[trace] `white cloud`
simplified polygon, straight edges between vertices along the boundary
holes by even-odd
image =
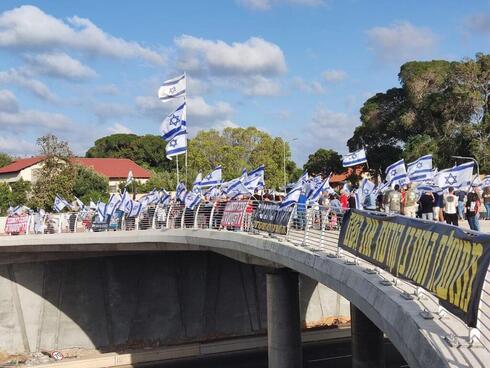
[[[62,52],[52,52],[50,53],[45,53],[37,55],[30,55],[26,56],[26,60],[29,65],[29,70],[36,74],[41,74],[63,79],[67,79],[76,81],[80,81],[93,78],[97,76],[97,73],[89,67],[84,65],[79,61]]]
[[[0,90],[0,111],[10,113],[15,113],[19,111],[19,106],[17,100],[15,96],[11,91],[7,90]]]
[[[280,47],[261,38],[253,37],[242,43],[238,42],[228,44],[221,40],[213,41],[187,35],[183,35],[174,40],[179,50],[179,58],[178,63],[180,68],[184,70],[217,75],[276,75],[284,73],[287,69],[284,55]]]
[[[277,96],[281,94],[281,88],[280,84],[276,81],[260,76],[254,76],[256,77],[248,78],[242,82],[246,84],[242,89],[245,95],[250,96]]]
[[[119,91],[118,87],[114,84],[106,84],[108,85],[103,85],[96,87],[96,92],[100,94],[111,95],[116,95],[120,92]]]
[[[347,78],[347,74],[345,71],[337,69],[331,69],[323,72],[323,77],[326,81],[331,82],[338,82],[343,80]]]
[[[325,5],[326,2],[323,0],[239,0],[238,2],[244,6],[250,9],[260,11],[266,11],[270,9],[273,5],[278,4],[288,4],[306,6],[314,7],[319,6]]]
[[[17,112],[10,112],[0,111],[0,126],[8,126],[16,128],[35,127],[40,127],[64,130],[69,129],[72,124],[71,120],[62,114],[38,111],[34,110],[22,110]]]
[[[2,135],[0,138],[0,152],[8,153],[8,154],[16,156],[23,156],[32,155],[37,153],[37,148],[33,142],[29,142],[25,140],[20,139],[16,136],[8,136]]]
[[[355,117],[342,112],[337,112],[330,110],[324,106],[320,105],[316,109],[313,114],[311,121],[307,126],[305,130],[307,132],[305,138],[300,140],[296,145],[301,146],[302,154],[298,155],[301,161],[306,161],[308,154],[313,152],[320,148],[333,149],[341,154],[347,151],[346,142],[352,135],[354,129],[359,123],[359,119]]]
[[[22,72],[15,69],[11,69],[6,71],[0,71],[0,84],[14,84],[24,88],[28,90],[34,94],[38,97],[44,100],[52,102],[57,102],[58,98],[45,84],[38,80],[30,78]]]
[[[66,22],[45,13],[37,7],[29,5],[25,5],[3,12],[0,16],[0,47],[20,48],[32,50],[37,49],[46,49],[53,50],[61,48],[68,48],[92,54],[120,58],[141,58],[156,64],[163,64],[164,61],[162,55],[148,48],[143,47],[139,43],[125,40],[106,33],[88,19],[75,16],[68,18]]]
[[[472,31],[484,34],[490,34],[490,14],[475,14],[466,18],[465,22],[465,26]]]
[[[110,135],[111,134],[130,134],[134,132],[131,129],[124,125],[119,123],[115,123],[107,129]]]
[[[423,57],[428,57],[432,54],[437,43],[437,37],[430,29],[422,27],[417,27],[406,21],[393,24],[387,27],[376,27],[372,28],[367,31],[369,46],[379,61],[387,63],[399,63]]]
[[[134,112],[132,108],[126,105],[115,103],[103,102],[105,103],[100,103],[95,106],[94,111],[95,115],[98,117],[99,121],[104,122],[108,120],[124,117],[127,117],[133,114]]]
[[[137,96],[135,99],[135,104],[138,111],[144,115],[156,117],[156,118],[161,120],[165,115],[169,113],[171,109],[176,107],[177,105],[170,102],[166,103],[162,103],[156,95],[154,96]]]
[[[312,94],[324,94],[326,91],[325,87],[319,82],[318,81],[308,82],[303,79],[299,77],[297,77],[292,80],[293,88],[302,92],[304,92]]]

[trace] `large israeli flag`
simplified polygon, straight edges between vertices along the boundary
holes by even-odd
[[[447,189],[450,187],[457,189],[468,190],[472,184],[473,178],[473,172],[474,162],[468,162],[463,164],[455,166],[453,168],[440,171],[435,175],[434,180],[435,185],[436,185],[442,189]]]
[[[69,206],[69,203],[62,197],[58,195],[56,195],[54,201],[53,208],[56,212],[60,212],[67,206]]]
[[[411,182],[422,182],[427,180],[431,180],[433,178],[432,171],[432,155],[430,154],[419,158],[415,161],[411,163],[407,164],[407,173],[409,178]]]
[[[255,189],[260,189],[264,187],[265,186],[265,182],[264,178],[265,174],[265,167],[262,163],[259,167],[252,171],[248,173],[247,177],[243,181],[246,187],[248,182],[250,186],[252,183],[256,183],[254,190]],[[243,177],[243,172],[242,175]]]
[[[194,190],[190,191],[186,194],[184,204],[185,202],[185,207],[191,210],[193,210],[198,206],[201,201],[201,195],[199,190]]]
[[[105,215],[113,216],[117,208],[119,208],[119,207],[121,203],[121,199],[119,195],[115,194],[111,194],[111,195],[105,209]]]
[[[126,212],[125,210],[128,202],[130,201],[130,197],[125,188],[121,196],[120,200],[121,198],[120,204],[118,209],[122,211]]]
[[[176,199],[180,201],[180,202],[184,202],[186,191],[186,185],[182,182],[180,182],[176,188]]]
[[[229,187],[225,189],[227,190],[224,192],[228,197],[228,198],[232,199],[240,195],[244,195],[249,196],[254,193],[251,191],[240,181],[238,181],[234,183]]]
[[[143,205],[139,202],[132,200],[130,200],[129,210],[128,215],[128,217],[138,217],[141,212],[143,208]]]
[[[159,194],[159,201],[158,203],[163,205],[165,206],[169,204],[170,198],[170,194],[164,189],[162,189]]]
[[[161,137],[166,141],[168,141],[175,137],[179,133],[187,131],[186,118],[186,104],[185,102],[180,106],[172,113],[165,117],[161,124],[160,129]]]
[[[158,92],[158,96],[160,100],[165,102],[175,98],[182,97],[186,97],[186,74],[181,75],[181,76],[165,81],[159,89]]]
[[[168,159],[172,159],[172,157],[185,153],[187,150],[187,136],[186,132],[182,132],[178,134],[167,143],[166,148],[166,156]]]
[[[319,199],[321,195],[324,191],[329,191],[331,188],[329,184],[329,178],[328,178],[323,181],[319,182],[313,182],[314,184],[309,191],[307,195],[307,202],[310,204],[318,202]]]
[[[348,155],[343,155],[342,161],[343,167],[349,167],[359,165],[367,162],[366,154],[364,148],[359,150],[352,153],[346,154]]]
[[[221,183],[222,179],[222,169],[221,165],[219,165],[210,173],[204,177],[201,181],[200,186],[203,187],[208,187],[218,185]]]
[[[281,203],[280,202],[279,209],[281,209],[286,208],[290,206],[295,205],[298,201],[302,191],[303,186],[298,182],[285,197]]]
[[[387,167],[385,171],[386,175],[386,180],[389,184],[391,186],[398,184],[399,185],[404,185],[410,182],[406,170],[405,163],[403,158]]]
[[[202,179],[202,173],[199,172],[196,177],[193,183],[193,188],[200,188]]]
[[[98,217],[100,222],[104,221],[104,220],[106,216],[106,209],[107,205],[104,202],[100,201],[97,204],[97,209],[96,209]]]

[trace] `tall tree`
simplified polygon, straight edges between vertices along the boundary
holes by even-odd
[[[3,167],[9,164],[13,161],[12,157],[5,153],[0,153],[0,167]]]
[[[309,155],[308,160],[304,166],[304,170],[308,171],[308,173],[313,175],[320,174],[325,177],[331,173],[339,173],[343,171],[342,161],[342,157],[335,151],[330,149],[325,149],[321,148],[314,153]]]
[[[70,159],[73,155],[71,150],[66,141],[62,141],[52,134],[48,134],[37,139],[37,143],[39,147],[39,154],[45,157],[42,166],[36,175],[36,179],[33,187],[32,206],[40,208],[50,209],[54,203],[54,199],[57,194],[62,196],[67,199],[71,199],[76,177],[76,170]]]

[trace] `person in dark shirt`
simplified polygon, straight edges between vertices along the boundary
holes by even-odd
[[[434,212],[433,212],[435,201],[434,195],[430,192],[424,192],[421,196],[419,200],[419,205],[421,209],[422,217],[422,219],[429,220],[434,220]]]
[[[356,209],[356,202],[355,193],[353,192],[352,191],[348,199],[348,205],[350,209]]]

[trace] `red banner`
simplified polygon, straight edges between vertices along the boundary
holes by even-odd
[[[248,205],[249,201],[230,201],[226,204],[221,221],[221,226],[225,228],[230,227],[240,228],[242,224],[243,218],[244,213]]]
[[[7,217],[5,227],[5,233],[10,234],[25,234],[27,229],[28,217],[27,213],[23,215],[18,216],[16,215]]]

